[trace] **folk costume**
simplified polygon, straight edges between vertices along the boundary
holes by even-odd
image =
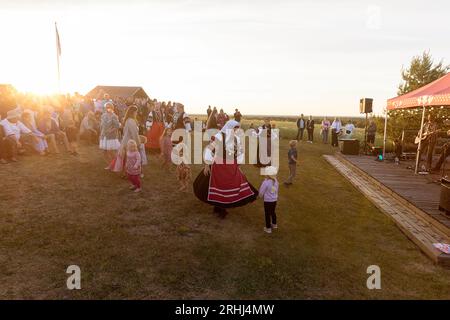
[[[165,117],[163,112],[160,109],[150,112],[147,122],[147,126],[151,128],[147,131],[147,141],[146,145],[145,145],[147,149],[160,150],[160,139],[164,131],[164,125]]]
[[[224,216],[226,212],[225,208],[240,207],[254,201],[258,195],[258,190],[251,185],[239,167],[239,163],[243,163],[244,155],[240,150],[241,142],[239,138],[230,133],[234,128],[239,127],[239,123],[234,120],[229,120],[219,133],[214,136],[212,140],[214,140],[206,150],[205,155],[205,160],[210,163],[210,171],[206,176],[204,170],[201,171],[193,183],[194,189],[194,193],[198,199],[214,206],[214,211],[219,213]],[[217,149],[222,146],[222,150]]]

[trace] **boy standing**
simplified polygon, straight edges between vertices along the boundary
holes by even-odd
[[[290,173],[288,179],[283,183],[287,186],[292,185],[292,181],[294,178],[296,174],[296,166],[298,161],[297,158],[297,141],[292,139],[289,143],[290,148],[288,152],[288,159],[289,171]]]

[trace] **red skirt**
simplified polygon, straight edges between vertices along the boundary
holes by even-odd
[[[160,122],[154,122],[147,134],[147,141],[146,145],[145,145],[147,149],[160,149],[160,139],[164,131],[164,124]]]
[[[226,208],[242,206],[256,200],[258,193],[257,189],[255,188],[249,183],[237,164],[213,164],[211,167],[211,172],[209,176],[205,176],[202,169],[194,182],[194,194],[201,200],[212,205]]]

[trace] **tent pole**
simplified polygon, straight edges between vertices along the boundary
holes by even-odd
[[[421,121],[421,125],[419,134],[419,138],[420,138],[417,150],[416,160],[415,173],[416,174],[418,173],[419,159],[420,161],[421,154],[420,154],[422,139],[422,135],[424,122],[425,114],[425,105],[423,105],[422,117]]]
[[[385,118],[384,130],[383,145],[383,161],[385,158],[386,145],[387,135],[387,121],[388,111],[386,107]]]

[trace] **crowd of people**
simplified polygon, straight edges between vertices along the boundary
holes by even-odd
[[[332,122],[326,117],[324,117],[320,124],[320,137],[323,144],[328,144],[330,135],[331,133],[331,145],[337,148],[339,139],[352,139],[356,128],[350,119],[344,126],[339,117],[335,117]],[[296,122],[297,128],[297,132],[296,141],[303,141],[305,129],[307,133],[307,143],[313,143],[314,139],[315,121],[312,116],[309,116],[307,120],[302,113]],[[375,122],[371,119],[367,129],[367,143],[373,145],[375,141],[375,137],[377,129]]]
[[[209,105],[206,112],[207,116],[207,120],[205,126],[206,129],[222,129],[226,123],[226,122],[230,120],[230,116],[226,113],[224,111],[222,108],[218,111],[217,107],[210,108],[212,107],[210,106]],[[242,115],[238,109],[236,108],[234,113],[233,115],[233,119],[240,123],[242,119]]]
[[[172,148],[183,148],[183,141],[172,141],[172,132],[177,129],[192,130],[191,119],[184,109],[184,104],[173,102],[160,102],[155,99],[111,97],[108,93],[102,92],[96,97],[83,96],[78,94],[48,97],[18,96],[6,107],[0,108],[0,163],[16,162],[21,153],[36,153],[43,156],[53,153],[58,154],[64,151],[71,156],[78,157],[79,143],[98,147],[103,152],[106,170],[117,172],[129,180],[131,190],[139,193],[142,189],[143,168],[148,162],[146,153],[155,150],[163,168],[168,169],[172,164]],[[226,216],[227,208],[245,205],[253,201],[259,196],[263,199],[266,216],[266,226],[264,230],[269,233],[277,227],[275,209],[278,192],[277,169],[268,163],[262,163],[258,153],[257,166],[266,167],[265,179],[259,190],[252,186],[239,167],[239,148],[231,147],[226,134],[241,127],[242,115],[236,107],[232,120],[222,109],[209,106],[207,110],[207,119],[203,125],[203,129],[217,129],[218,133],[212,139],[207,148],[206,165],[194,182],[194,192],[199,199],[213,205],[214,211],[222,217]],[[186,191],[191,177],[190,167],[181,154],[181,160],[177,165],[175,172],[180,184],[180,191]],[[296,141],[290,143],[289,160],[290,175],[285,184],[290,186],[295,176],[295,166],[297,162]],[[273,137],[272,129],[276,126],[270,123],[270,119],[266,119],[259,127],[249,126],[257,136],[263,132]],[[233,164],[216,162],[218,159],[231,151],[235,152],[235,160]],[[224,150],[216,152],[217,141],[223,141]],[[270,158],[270,138],[267,153]]]
[[[142,191],[143,166],[148,164],[147,155],[153,153],[160,161],[161,167],[166,170],[173,166],[173,149],[184,150],[185,146],[182,140],[172,141],[173,130],[182,129],[188,134],[193,128],[190,116],[186,113],[183,104],[175,102],[164,102],[141,97],[131,97],[126,99],[119,97],[111,97],[108,93],[102,92],[95,98],[76,94],[72,96],[58,96],[43,98],[18,95],[8,103],[0,100],[0,164],[18,161],[18,155],[25,153],[34,153],[43,156],[53,153],[59,154],[63,150],[73,157],[78,156],[78,146],[80,142],[90,145],[96,145],[103,152],[106,170],[117,172],[129,180],[131,191],[138,192]],[[194,193],[198,199],[212,205],[215,212],[222,218],[226,216],[228,208],[243,206],[252,202],[259,197],[264,200],[265,222],[264,232],[270,233],[277,228],[276,208],[279,188],[277,177],[278,168],[272,166],[270,160],[272,139],[276,137],[275,125],[267,117],[259,127],[252,124],[248,127],[258,139],[261,134],[267,135],[267,155],[270,162],[265,162],[260,159],[259,144],[256,156],[256,165],[263,168],[264,180],[258,190],[248,180],[239,166],[242,162],[240,151],[243,143],[237,135],[230,140],[228,134],[241,128],[242,114],[236,107],[231,117],[220,108],[208,106],[206,111],[207,117],[202,123],[202,130],[216,129],[218,133],[213,136],[206,148],[204,169],[200,171],[193,184]],[[338,139],[351,139],[356,127],[350,120],[344,125],[338,117],[331,121],[325,117],[318,126],[311,115],[306,119],[303,114],[296,120],[297,130],[296,140],[290,140],[287,155],[289,175],[284,183],[287,187],[294,183],[298,162],[297,144],[302,141],[305,134],[308,143],[313,143],[315,127],[319,127],[322,144],[327,144],[331,134],[331,146],[338,147]],[[179,191],[187,191],[192,176],[189,164],[182,152],[178,152],[180,161],[176,164],[175,173],[180,185]],[[367,144],[374,144],[377,127],[372,119],[367,128]],[[430,118],[425,127],[425,134],[436,131]],[[234,160],[231,164],[223,159],[231,154]],[[431,167],[431,152],[428,152],[428,167]],[[450,148],[446,148],[443,157],[448,156]]]
[[[167,130],[166,137],[170,135],[170,130],[182,127],[190,131],[190,120],[184,112],[184,107],[181,103],[159,102],[155,99],[139,97],[130,97],[126,99],[119,97],[111,97],[108,93],[100,92],[97,97],[90,97],[77,94],[41,97],[12,92],[8,95],[2,94],[0,98],[0,163],[5,164],[18,161],[18,155],[35,153],[44,156],[54,153],[59,154],[64,151],[73,156],[78,156],[78,143],[83,142],[88,145],[97,145],[103,152],[105,160],[105,170],[119,171],[128,176],[132,184],[132,189],[139,193],[141,189],[139,178],[143,176],[141,166],[147,164],[146,150],[155,145],[163,152],[166,160],[171,147],[166,144],[161,148],[163,131]],[[158,128],[155,113],[162,112],[163,128],[161,132],[154,134],[154,128]],[[139,153],[139,158],[133,152],[135,147]],[[135,164],[128,163],[133,160]]]

